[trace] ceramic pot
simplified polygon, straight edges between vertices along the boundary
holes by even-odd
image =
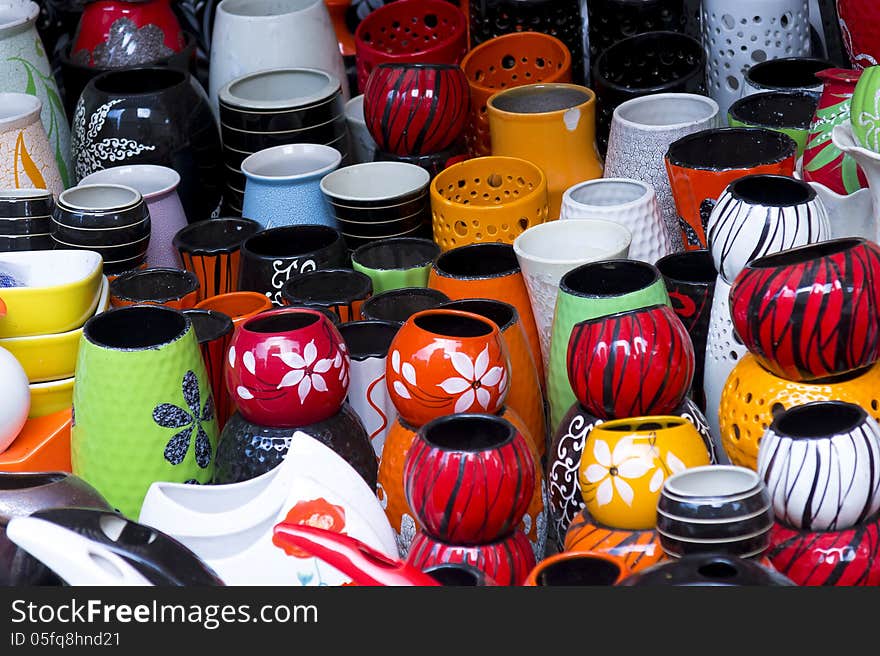
[[[364,301],[372,295],[372,280],[366,274],[350,269],[325,269],[303,273],[287,280],[282,287],[281,295],[286,305],[299,306],[317,306],[324,307],[336,314],[340,322],[357,321],[362,319],[360,309]]]
[[[777,415],[761,440],[758,455],[758,472],[767,484],[777,520],[784,525],[807,531],[844,530],[861,524],[880,509],[880,472],[876,471],[874,464],[880,456],[880,425],[859,406],[841,401],[817,401],[786,410]]]
[[[683,249],[682,237],[669,179],[664,163],[664,158],[670,144],[689,134],[716,127],[718,123],[718,104],[710,98],[694,94],[670,93],[640,97],[625,101],[616,108],[612,116],[604,176],[611,178],[626,178],[639,180],[653,187],[673,250],[677,253]]]
[[[539,562],[529,574],[522,585],[529,587],[586,586],[612,586],[624,579],[628,572],[618,558],[603,554],[588,554],[581,552],[555,554]]]
[[[805,0],[747,0],[734,6],[721,0],[706,0],[701,7],[701,28],[705,59],[708,94],[718,102],[722,116],[726,116],[728,108],[743,93],[744,75],[752,64],[782,57],[811,55],[809,2]]]
[[[387,321],[402,324],[415,314],[422,311],[434,308],[450,300],[446,294],[435,289],[415,287],[405,287],[387,291],[375,295],[362,304],[361,313],[364,320],[377,321]]]
[[[71,432],[71,454],[74,473],[94,485],[110,503],[128,517],[137,516],[148,488],[155,480],[208,483],[213,475],[213,459],[218,433],[210,384],[191,322],[177,310],[156,306],[134,306],[111,310],[95,316],[85,323],[77,361],[77,379],[73,392],[74,420]]]
[[[350,99],[345,106],[345,114],[351,149],[350,155],[353,162],[357,164],[373,162],[377,146],[366,125],[363,106],[365,96],[361,94]]]
[[[175,234],[187,225],[187,219],[177,191],[181,176],[174,170],[164,166],[142,164],[107,168],[88,175],[80,181],[80,185],[109,183],[124,185],[136,189],[144,198],[151,220],[151,236],[146,257],[147,267],[180,267],[180,259],[172,241]]]
[[[682,403],[691,385],[694,368],[694,354],[693,347],[684,325],[669,305],[661,304],[589,319],[575,325],[570,336],[566,359],[569,379],[578,401],[586,411],[602,419],[668,414]]]
[[[361,246],[352,252],[352,263],[354,269],[369,276],[372,281],[374,294],[386,291],[406,287],[426,287],[432,262],[440,252],[439,248],[432,240],[416,238],[391,238],[380,240]]]
[[[863,369],[880,359],[880,323],[876,308],[880,299],[876,296],[874,279],[880,274],[880,247],[861,238],[826,241],[754,259],[741,272],[731,290],[731,313],[737,334],[763,367],[778,376],[795,381],[813,381]]]
[[[345,238],[347,246],[352,249],[383,239],[429,230],[430,216],[430,199],[428,189],[431,175],[424,169],[414,164],[390,162],[370,162],[341,168],[324,176],[320,183],[320,189],[338,226]]]
[[[324,420],[339,412],[348,390],[349,357],[339,332],[323,314],[314,310],[282,308],[263,313],[242,323],[234,336],[228,352],[228,365],[225,369],[226,384],[239,410],[247,420],[263,426],[280,427],[298,427]]]
[[[800,586],[875,586],[880,584],[880,566],[877,561],[880,550],[880,517],[875,517],[852,528],[828,531],[801,531],[776,523],[771,532],[771,545],[767,554],[775,568]]]
[[[873,201],[870,188],[861,188],[850,194],[840,194],[817,182],[809,182],[816,192],[825,207],[828,214],[832,238],[861,237],[875,242],[880,240],[880,225],[873,212]],[[795,176],[804,179],[796,171]]]
[[[255,4],[249,0],[225,0],[217,5],[211,40],[209,75],[209,91],[212,104],[217,108],[219,91],[226,83],[249,73],[280,67],[309,67],[325,70],[341,81],[344,101],[349,99],[349,93],[345,68],[329,13],[323,0],[263,0]],[[267,49],[267,43],[277,44]]]
[[[406,163],[422,167],[433,178],[446,168],[465,159],[463,147],[459,141],[450,147],[438,152],[421,155],[401,155],[390,153],[377,149],[374,155],[374,161]]]
[[[499,242],[510,244],[524,231],[532,226],[544,223],[548,217],[548,194],[547,179],[539,166],[529,161],[513,157],[490,156],[465,160],[448,167],[434,178],[430,190],[434,240],[443,251],[480,242]]]
[[[879,55],[876,38],[870,27],[877,18],[876,8],[873,4],[857,0],[837,0],[836,6],[845,49],[854,68],[861,69],[877,64]]]
[[[814,94],[803,92],[773,91],[765,91],[746,96],[732,103],[728,112],[728,124],[733,127],[762,127],[782,132],[793,138],[797,145],[797,157],[803,155],[812,119],[817,108],[818,98]]]
[[[322,225],[296,225],[273,228],[259,232],[244,240],[241,247],[241,261],[237,288],[242,291],[259,291],[270,297],[275,305],[282,305],[281,288],[290,277],[315,270],[347,266],[349,262],[341,234],[333,228]]]
[[[586,511],[582,510],[571,523],[566,534],[560,537],[560,543],[564,539],[564,552],[606,555],[615,558],[624,568],[627,575],[646,569],[666,559],[660,545],[658,535],[655,529],[639,530],[630,530],[606,527],[595,522]]]
[[[530,228],[514,240],[514,250],[523,274],[540,340],[540,354],[545,372],[549,365],[550,336],[560,280],[565,273],[580,265],[598,260],[624,258],[628,256],[633,233],[625,226],[603,219],[584,219],[576,221],[553,221]]]
[[[523,158],[540,167],[546,176],[549,202],[549,220],[559,218],[562,195],[574,183],[601,177],[602,166],[594,145],[596,96],[590,89],[576,85],[542,83],[523,86],[498,92],[487,101],[493,155]]]
[[[582,265],[566,273],[561,279],[551,333],[549,364],[547,370],[547,392],[551,413],[550,429],[555,432],[559,427],[564,415],[576,400],[568,376],[566,365],[566,355],[572,330],[578,322],[593,318],[640,307],[646,307],[660,303],[669,304],[669,298],[661,275],[654,265],[633,260],[602,260]]]
[[[225,314],[231,318],[236,327],[245,320],[263,311],[272,309],[273,305],[271,299],[264,294],[256,292],[232,292],[210,297],[196,304],[193,309],[213,310]]]
[[[795,585],[791,580],[774,570],[764,566],[755,561],[727,555],[711,553],[693,555],[661,563],[624,579],[619,585],[624,587],[663,586],[739,587],[744,586],[791,586]]]
[[[538,333],[524,280],[513,247],[505,244],[486,243],[459,247],[445,252],[435,260],[429,275],[429,286],[448,295],[449,299],[456,300],[468,298],[490,298],[511,304],[518,310],[533,358],[538,369],[539,379],[543,381],[544,377]]]
[[[682,238],[687,250],[706,248],[706,232],[708,220],[718,198],[730,182],[745,175],[763,173],[791,176],[794,170],[796,147],[795,141],[783,133],[760,128],[720,128],[704,130],[685,136],[670,144],[665,157],[666,166],[677,211]]]
[[[880,367],[874,365],[866,370],[820,382],[798,382],[780,378],[765,370],[751,353],[747,353],[733,369],[721,391],[719,411],[721,440],[723,447],[733,464],[756,469],[760,441],[776,416],[783,411],[813,401],[838,400],[855,404],[865,408],[875,420],[880,421],[880,413],[874,406],[880,407],[876,392],[876,386],[880,380]]]
[[[126,272],[114,278],[110,285],[110,300],[113,307],[119,307],[137,304],[148,304],[161,305],[179,310],[191,309],[197,301],[198,279],[192,272],[171,268],[146,268]]]
[[[151,234],[151,221],[148,210],[141,194],[132,188],[113,184],[97,184],[73,187],[59,194],[53,216],[51,233],[57,249],[83,249],[97,252],[102,256],[105,274],[116,274],[136,268],[144,263]]]
[[[38,163],[44,167],[48,166],[48,160],[54,158],[59,181],[51,183],[58,186],[56,194],[74,183],[70,163],[70,130],[67,115],[62,104],[58,86],[52,73],[47,55],[36,29],[36,24],[40,10],[39,4],[25,0],[10,0],[4,8],[3,17],[0,21],[0,85],[0,92],[27,93],[37,97],[41,104],[38,112],[50,146],[33,154]],[[5,115],[9,110],[6,99],[3,103]],[[45,187],[45,185],[32,184],[23,186]],[[28,143],[35,138],[29,134]]]
[[[198,309],[189,309],[182,311],[192,322],[211,386],[218,426],[218,431],[222,431],[232,410],[231,402],[224,380],[224,366],[228,346],[232,336],[234,325],[230,317],[216,310]]]
[[[878,112],[878,104],[875,99],[878,89],[877,68],[873,66],[863,70],[855,87],[851,101],[851,115],[850,126],[857,143],[862,147],[874,152],[880,151],[880,140],[877,135],[877,120],[873,118]]]
[[[0,467],[7,472],[62,471],[67,472],[71,471],[70,454],[70,431],[72,415],[71,408],[65,407],[53,413],[37,418],[29,418],[11,445],[0,454]]]
[[[563,195],[560,219],[603,219],[621,224],[633,234],[628,257],[653,263],[660,258],[672,252],[672,244],[666,225],[661,217],[655,192],[649,184],[636,180],[606,177],[581,183],[568,188]]]
[[[65,472],[34,472],[22,473],[0,472],[0,580],[5,586],[24,585],[43,585],[57,581],[56,577],[41,563],[16,546],[6,535],[6,527],[13,518],[27,516],[44,509],[59,507],[78,507],[111,510],[110,506],[97,490],[80,478]]]
[[[656,266],[663,276],[673,309],[684,325],[691,339],[695,357],[695,369],[690,395],[702,412],[706,412],[706,401],[704,389],[704,371],[709,322],[717,275],[710,251],[704,249],[671,254],[657,261]]]
[[[171,167],[181,176],[177,191],[189,221],[208,219],[217,211],[221,201],[223,180],[220,137],[217,125],[201,86],[186,71],[165,67],[143,67],[106,72],[91,80],[82,92],[72,120],[72,151],[75,164],[75,180],[80,181],[88,175],[109,165],[153,164]]]
[[[182,228],[173,235],[173,245],[178,251],[184,267],[195,274],[199,280],[198,301],[219,295],[237,291],[242,243],[261,229],[259,224],[249,219],[233,217],[223,217],[193,223]]]
[[[810,94],[818,99],[823,89],[823,80],[818,74],[822,71],[833,67],[833,63],[826,59],[804,56],[802,57],[786,57],[769,59],[752,65],[745,73],[743,80],[743,96],[769,91],[783,91],[787,92],[802,91]]]
[[[465,563],[444,563],[425,567],[423,572],[444,586],[469,587],[481,587],[498,585],[485,572]]]
[[[239,411],[230,416],[218,442],[215,476],[213,480],[214,484],[231,484],[249,480],[262,475],[276,467],[285,459],[292,440],[291,428],[273,427],[256,424],[245,419]],[[323,420],[296,428],[297,432],[303,433],[327,446],[350,465],[372,490],[376,489],[378,464],[368,436],[357,414],[351,405],[343,403],[339,411]]]
[[[525,31],[506,34],[490,39],[471,49],[461,62],[461,66],[467,78],[470,89],[470,113],[464,134],[469,153],[475,157],[492,155],[488,114],[487,100],[499,90],[537,82],[558,83],[570,83],[572,62],[569,50],[559,39],[541,32]]]
[[[405,1],[404,5],[389,3],[372,11],[358,24],[355,35],[358,88],[365,91],[371,72],[383,63],[407,64],[442,64],[457,65],[468,50],[466,16],[452,3],[443,3],[439,0],[426,0],[422,2]]]
[[[37,96],[20,93],[0,93],[0,176],[0,187],[11,189],[32,188],[47,189],[57,196],[65,188],[46,133],[40,120],[41,102]]]
[[[868,185],[864,172],[859,167],[855,159],[841,151],[832,140],[832,132],[835,126],[850,123],[851,98],[862,71],[829,68],[816,74],[825,84],[814,116],[812,120],[803,158],[803,179],[808,182],[821,184],[836,194],[852,194]]]
[[[699,40],[678,32],[649,31],[622,39],[599,54],[592,64],[592,85],[597,97],[596,140],[600,155],[605,156],[613,111],[620,104],[635,97],[666,92],[700,93],[705,89],[704,54]]]
[[[41,250],[50,250],[55,246],[51,238],[51,220],[54,207],[54,195],[46,189],[2,189],[0,193],[0,251]]]

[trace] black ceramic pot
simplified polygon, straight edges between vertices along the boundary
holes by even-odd
[[[185,71],[169,67],[138,67],[103,73],[90,81],[83,91],[72,121],[72,150],[77,181],[101,168],[129,164],[158,164],[175,169],[182,176],[177,190],[189,222],[206,219],[217,213],[222,199],[223,173],[219,130],[207,97],[200,84]]]
[[[796,140],[801,151],[805,145],[806,140],[818,103],[819,95],[805,91],[765,91],[745,96],[732,103],[728,111],[730,126],[760,127],[784,132]]]
[[[28,516],[43,509],[61,507],[75,507],[94,508],[108,511],[112,509],[100,493],[82,479],[64,472],[28,473],[12,473],[0,472],[0,586],[58,584],[58,578],[46,569],[41,563],[19,548],[7,538],[5,527],[12,518]]]
[[[813,94],[818,98],[821,94],[823,83],[816,75],[820,71],[835,67],[833,63],[826,59],[811,57],[786,57],[788,58],[773,59],[754,64],[745,72],[744,83],[746,87],[756,91],[805,91]]]
[[[54,248],[54,243],[51,238],[51,218],[54,206],[52,193],[42,189],[0,190],[0,251],[46,250]]]
[[[667,255],[654,263],[663,276],[674,311],[682,321],[693,343],[695,355],[695,371],[690,395],[702,412],[706,412],[706,401],[703,388],[705,356],[708,328],[717,273],[711,254],[706,248]]]
[[[195,274],[189,271],[167,267],[157,267],[128,271],[114,278],[110,283],[110,299],[114,307],[142,303],[151,303],[164,305],[178,309],[186,309],[195,305],[199,281]]]
[[[232,129],[222,125],[222,137],[224,146],[236,151],[253,153],[270,147],[295,143],[312,143],[328,145],[335,147],[345,154],[348,145],[344,142],[347,133],[346,123],[344,115],[339,115],[324,123],[299,130],[265,133]]]
[[[215,461],[215,484],[234,483],[251,479],[269,471],[281,463],[287,452],[293,432],[290,428],[274,428],[261,426],[248,422],[237,411],[228,420],[219,439]],[[372,445],[360,419],[348,403],[344,403],[339,413],[323,421],[297,428],[332,449],[349,463],[373,490],[377,488],[378,464]]]
[[[624,579],[617,585],[626,587],[663,585],[664,586],[795,586],[793,582],[782,574],[762,566],[757,562],[723,554],[699,554],[666,561],[645,569]]]
[[[252,235],[242,243],[238,291],[258,291],[270,297],[276,305],[282,305],[281,288],[289,278],[304,273],[321,269],[330,269],[350,266],[350,260],[341,234],[331,227],[320,225],[295,225],[267,229]]]
[[[446,294],[435,289],[415,287],[406,287],[387,291],[376,295],[367,300],[362,306],[361,311],[364,320],[390,321],[403,324],[410,316],[418,312],[436,307],[450,300]]]
[[[641,33],[656,31],[684,32],[686,25],[685,0],[591,0],[587,3],[588,13],[589,45],[589,61],[594,63],[600,54],[620,40]]]
[[[592,87],[597,97],[596,131],[597,145],[602,156],[606,153],[609,132],[613,113],[617,106],[630,99],[651,94],[671,92],[701,93],[705,86],[704,52],[700,41],[681,33],[665,31],[642,33],[619,41],[601,53],[592,65]]]
[[[325,307],[338,316],[340,322],[356,321],[360,319],[360,310],[362,303],[372,295],[373,285],[370,277],[361,272],[343,268],[344,269],[326,269],[303,273],[286,281],[282,287],[281,294],[284,304],[294,306],[300,305]]]
[[[423,571],[443,586],[450,587],[479,587],[496,585],[485,572],[471,565],[464,563],[441,563],[427,567]]]

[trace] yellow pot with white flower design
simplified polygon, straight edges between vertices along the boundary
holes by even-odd
[[[579,480],[586,509],[595,521],[606,526],[619,529],[642,530],[655,527],[658,501],[664,481],[673,474],[692,467],[710,464],[710,455],[699,432],[693,424],[686,419],[675,416],[647,416],[609,421],[595,427],[586,440],[579,470]]]

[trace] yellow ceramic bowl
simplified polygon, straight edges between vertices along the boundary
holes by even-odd
[[[61,380],[30,384],[31,404],[29,418],[41,417],[72,406],[72,401],[74,382],[74,376]]]
[[[99,253],[85,250],[44,250],[0,253],[0,272],[10,274],[25,285],[20,287],[0,288],[0,297],[7,307],[7,314],[0,319],[0,338],[64,333],[80,327],[95,311],[99,298],[103,262]]]
[[[57,380],[72,377],[74,373],[79,343],[82,333],[82,325],[74,330],[55,334],[19,337],[0,338],[0,346],[10,351],[23,367],[31,383]],[[95,315],[103,312],[109,306],[109,281],[103,276]]]

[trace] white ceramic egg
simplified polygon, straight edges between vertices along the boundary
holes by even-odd
[[[9,351],[0,346],[0,452],[4,451],[18,435],[26,421],[30,410],[30,391],[28,378],[20,363]]]

